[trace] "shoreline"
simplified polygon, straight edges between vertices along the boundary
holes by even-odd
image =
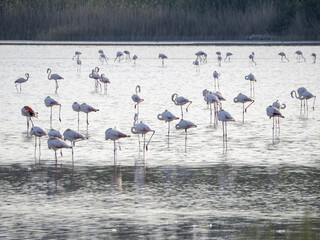
[[[138,45],[163,46],[171,45],[180,46],[187,46],[206,45],[229,46],[233,45],[244,46],[260,46],[283,45],[287,46],[294,45],[300,46],[301,45],[320,45],[320,41],[121,41],[117,42],[109,41],[40,41],[18,40],[0,40],[0,45],[90,45],[120,45],[118,46],[124,45],[135,46],[133,45],[140,46]]]

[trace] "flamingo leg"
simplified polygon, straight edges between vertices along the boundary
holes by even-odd
[[[79,118],[80,112],[78,110],[78,132],[79,130]]]
[[[59,81],[55,80],[56,84],[56,90],[55,92],[56,94],[59,87],[58,82]]]
[[[272,134],[272,142],[274,142],[274,123],[275,121],[273,116],[273,121]]]
[[[210,126],[212,123],[212,104],[210,102]]]
[[[181,110],[182,120],[183,118],[183,112],[182,105],[180,105],[181,109]]]
[[[41,138],[39,136],[39,163],[40,163],[41,149]]]
[[[55,149],[55,169],[57,173],[57,154]]]
[[[168,149],[169,147],[169,142],[170,128],[170,121],[168,121]]]
[[[185,129],[185,153],[187,150],[187,129]]]
[[[52,107],[51,105],[50,116],[50,128],[52,128]]]
[[[19,92],[17,86],[19,84],[15,84],[15,85],[17,92],[18,94]]]
[[[115,140],[113,140],[114,142],[114,165],[116,165],[116,144]]]
[[[26,117],[27,121],[27,137],[29,134],[29,119],[30,118]]]
[[[227,141],[228,143],[227,138],[227,122],[225,122],[225,136],[226,134],[225,139],[226,144],[225,145],[227,149]]]
[[[22,90],[21,87],[21,82],[20,84],[20,94]]]
[[[146,148],[145,145],[146,147],[145,140],[145,135],[147,134],[143,134],[144,139],[143,150],[143,159],[145,159],[145,154]]]
[[[243,104],[243,124],[244,122],[244,112],[245,114],[244,102]]]
[[[61,123],[61,103],[59,106],[59,120]]]
[[[36,153],[37,141],[37,137],[35,135],[35,150],[34,155],[35,161],[36,163]]]
[[[155,131],[153,130],[150,131],[154,131],[153,132],[149,140],[148,141],[148,142],[146,146],[146,150],[148,150],[148,146],[152,138],[155,133]]]

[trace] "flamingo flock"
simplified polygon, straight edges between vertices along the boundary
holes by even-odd
[[[65,148],[72,150],[72,165],[74,165],[74,149],[75,143],[79,141],[88,140],[89,137],[79,132],[80,127],[80,112],[86,113],[86,129],[88,134],[89,118],[89,113],[99,111],[99,109],[85,103],[72,102],[71,109],[77,113],[77,132],[67,127],[62,136],[59,131],[53,129],[53,107],[59,106],[59,120],[61,123],[61,105],[58,101],[48,95],[44,101],[46,107],[50,107],[50,130],[48,133],[40,127],[34,125],[32,118],[38,118],[38,113],[28,106],[24,106],[21,110],[21,114],[27,118],[27,135],[35,137],[35,143],[34,158],[37,159],[37,146],[40,163],[41,147],[40,139],[48,136],[48,148],[54,150],[55,154],[55,162],[57,166],[57,150]],[[228,139],[227,122],[237,122],[233,116],[222,108],[222,102],[226,100],[220,91],[219,80],[221,73],[214,71],[212,76],[214,81],[213,87],[214,91],[207,90],[203,90],[203,97],[210,111],[210,126],[213,122],[213,127],[218,127],[220,121],[222,126],[222,136],[223,148],[226,149],[228,144]],[[170,123],[175,120],[180,120],[175,126],[175,130],[184,130],[185,134],[185,149],[187,149],[187,142],[188,130],[192,128],[197,128],[197,125],[190,121],[184,119],[184,113],[183,106],[185,106],[185,112],[188,112],[189,107],[194,102],[176,93],[171,94],[171,100],[176,106],[180,106],[181,116],[177,117],[171,112],[166,110],[156,116],[158,120],[168,123],[167,135],[169,148]],[[141,85],[136,85],[135,92],[131,97],[134,104],[134,122],[131,128],[131,133],[138,136],[139,144],[140,149],[140,136],[143,140],[143,145],[142,149],[144,156],[152,139],[157,132],[143,121],[139,121],[140,111],[140,105],[145,99],[140,97],[141,89]],[[280,138],[280,118],[285,118],[280,111],[286,108],[286,104],[281,104],[278,100],[266,108],[266,116],[273,119],[272,132],[272,142]],[[255,101],[253,98],[255,89],[254,82],[257,82],[255,75],[251,73],[243,78],[250,81],[250,97],[240,92],[233,100],[233,103],[242,103],[242,124],[245,123],[245,114],[247,110]],[[314,109],[316,97],[304,87],[301,87],[296,90],[292,90],[290,94],[292,98],[300,99],[300,114],[305,113],[308,115],[308,100],[314,99],[312,109]],[[116,163],[117,149],[121,150],[119,140],[123,138],[129,138],[129,135],[118,130],[115,128],[108,128],[105,132],[105,140],[113,140],[114,163]],[[107,84],[111,83],[104,73],[100,74],[100,67],[95,67],[89,75],[89,78],[94,79],[96,92],[99,88],[102,92],[101,83],[104,83],[104,92],[107,93]],[[131,58],[130,51],[125,50],[117,52],[114,62],[130,62]],[[203,51],[197,51],[196,58],[193,63],[197,68],[208,61],[208,55]],[[54,80],[56,85],[54,94],[58,94],[58,82],[65,79],[58,74],[52,73],[51,68],[47,68],[48,80]],[[29,81],[29,73],[25,73],[25,78],[18,78],[14,82],[17,93],[21,93],[21,84]],[[80,59],[81,52],[76,51],[72,59],[77,60],[77,64],[80,68],[82,63]],[[108,59],[104,54],[103,50],[99,50],[99,61],[108,63]],[[255,53],[253,52],[249,55],[250,65],[256,66],[255,57]],[[297,61],[306,60],[301,51],[296,51]],[[281,62],[290,61],[284,52],[280,52]],[[162,67],[164,67],[164,60],[168,58],[165,54],[159,53],[158,58],[162,59]],[[227,52],[224,61],[230,61],[231,52]],[[221,66],[221,52],[216,52],[218,58],[219,66]],[[133,55],[132,59],[135,65],[138,58],[137,55]],[[312,52],[313,62],[316,63],[316,54]],[[29,129],[30,121],[32,125],[30,132]],[[70,141],[69,145],[64,141]]]

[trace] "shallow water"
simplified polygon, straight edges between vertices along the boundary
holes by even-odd
[[[289,96],[291,91],[303,86],[317,96],[320,89],[319,77],[320,73],[319,63],[312,64],[311,52],[319,53],[320,46],[83,46],[1,46],[0,53],[0,99],[2,110],[0,135],[1,153],[1,215],[1,238],[107,238],[194,238],[238,239],[255,230],[270,232],[272,236],[290,236],[289,232],[300,232],[307,215],[311,226],[319,223],[319,118],[317,101],[313,112],[309,103],[309,114],[300,114],[300,101]],[[58,108],[53,109],[53,127],[61,132],[68,128],[77,130],[77,113],[70,108],[74,101],[85,102],[101,110],[89,115],[89,125],[86,133],[85,113],[80,114],[80,132],[88,135],[88,140],[75,144],[75,167],[72,171],[71,151],[63,150],[63,156],[58,155],[59,166],[56,173],[54,165],[54,152],[48,149],[46,139],[42,138],[40,164],[34,158],[34,139],[26,135],[26,119],[19,112],[24,105],[29,105],[39,113],[39,118],[33,120],[35,125],[49,131],[50,110],[44,104],[44,98],[49,95],[62,104],[62,122],[58,122]],[[227,101],[223,103],[223,108],[235,118],[237,122],[228,124],[228,149],[223,148],[221,123],[215,128],[210,125],[209,112],[202,96],[202,89],[213,89],[213,70],[221,72],[220,89]],[[176,92],[192,101],[189,111],[184,113],[184,118],[196,124],[197,128],[189,130],[186,146],[184,132],[173,129],[177,122],[172,122],[169,143],[167,139],[167,124],[157,119],[157,115],[167,109],[180,117],[180,108],[171,102],[171,95]],[[140,119],[156,131],[145,157],[138,143],[138,137],[130,133],[135,111],[131,97],[138,83],[141,87],[140,96],[145,99],[140,105]],[[280,139],[272,142],[272,121],[266,115],[266,107],[278,100],[286,105],[282,112]],[[243,78],[251,72],[256,76],[254,103],[249,109],[242,124],[242,106],[232,102],[239,92],[250,95],[250,83]],[[131,134],[131,138],[121,140],[121,151],[117,151],[117,162],[115,167],[113,155],[113,142],[104,140],[104,131],[111,127],[115,127],[127,134]],[[94,82],[88,76],[96,66],[111,80],[107,93],[95,91]],[[135,65],[131,62],[113,62],[116,52],[126,49],[139,57]],[[47,79],[46,71],[48,67],[64,77],[56,95],[54,82]],[[199,49],[208,53],[208,63],[200,66],[200,73],[192,64]],[[230,62],[224,62],[218,67],[215,51],[234,53]],[[23,84],[21,93],[17,93],[13,82],[27,72],[31,75],[29,81]],[[76,50],[81,51],[82,67],[78,75],[76,62],[71,60]],[[110,59],[109,64],[101,63],[98,58],[98,49],[103,49]],[[300,49],[308,61],[297,62],[294,52]],[[257,66],[249,65],[248,54],[255,51]],[[291,62],[281,64],[279,51],[284,51]],[[157,56],[161,52],[168,56],[163,67]],[[311,228],[311,232],[319,235],[319,228]]]

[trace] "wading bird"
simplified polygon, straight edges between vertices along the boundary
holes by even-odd
[[[136,93],[131,96],[133,97],[131,97],[134,103],[135,103],[134,108],[138,110],[137,111],[136,113],[138,118],[139,114],[139,104],[145,100],[141,98],[138,96],[138,92],[139,93],[141,92],[141,88],[140,85],[137,85],[135,89],[135,91]],[[137,120],[138,122],[138,119]]]
[[[217,91],[217,88],[220,92],[219,83],[219,78],[221,75],[221,74],[215,71],[214,71],[213,75],[214,81],[214,91]]]
[[[123,60],[124,57],[123,52],[119,51],[116,53],[116,58],[114,59],[114,63],[117,59],[118,61],[119,63],[122,59]]]
[[[14,81],[17,92],[19,92],[17,86],[19,83],[20,85],[20,93],[21,91],[21,84],[28,81],[29,77],[29,74],[27,73],[25,74],[26,78],[22,78],[22,77],[17,79],[17,80]]]
[[[30,122],[31,120],[32,126],[34,126],[33,122],[31,118],[33,117],[38,118],[38,113],[34,111],[31,107],[27,106],[24,106],[21,110],[22,117],[23,116],[25,116],[27,120],[27,135],[29,135],[29,120]]]
[[[126,61],[131,61],[130,52],[128,50],[124,50],[125,58]]]
[[[48,79],[51,80],[55,80],[56,86],[55,94],[56,92],[57,94],[58,87],[59,89],[58,80],[65,79],[58,74],[51,74],[51,70],[49,67],[47,70],[48,75]]]
[[[306,100],[302,98],[302,94],[307,91],[307,89],[303,87],[301,87],[297,89],[297,91],[294,90],[290,93],[292,98],[294,98],[295,96],[295,98],[300,100],[301,104],[300,109],[300,116],[302,113],[302,108],[304,108],[304,113],[305,111],[305,101],[303,100]],[[303,107],[301,106],[304,105]],[[297,94],[298,92],[298,96]]]
[[[162,60],[162,68],[164,65],[164,59],[167,59],[167,56],[165,54],[161,53],[160,52],[158,58],[161,58]]]
[[[87,121],[87,131],[88,129],[89,122],[88,119],[88,113],[92,112],[96,112],[100,110],[98,109],[97,109],[85,103],[82,103],[80,106],[80,111],[86,113],[87,118],[86,123]]]
[[[222,122],[223,134],[223,147],[227,148],[227,122],[234,121],[235,121],[233,117],[227,112],[222,109],[221,108],[218,112],[218,120]]]
[[[207,94],[204,96],[204,100],[210,105],[210,126],[212,123],[212,103],[214,107],[214,126],[217,126],[218,122],[217,115],[218,106],[219,102],[220,102],[218,97],[215,95],[211,93],[212,94]]]
[[[179,119],[178,117],[177,117],[169,111],[167,110],[166,110],[160,114],[157,115],[157,118],[162,121],[168,122],[168,146],[169,144],[169,139],[170,129],[170,125],[171,121]]]
[[[306,106],[307,116],[308,114],[308,100],[314,98],[313,106],[312,108],[314,111],[315,99],[316,101],[316,96],[314,96],[311,92],[307,91],[304,91],[300,97],[301,100],[305,100]]]
[[[256,78],[251,72],[249,75],[245,76],[245,79],[250,81],[250,95],[253,96],[254,94],[254,82],[257,82]]]
[[[289,63],[289,59],[287,58],[285,53],[283,52],[279,52],[281,53],[277,54],[281,56],[281,60],[283,63],[283,58],[285,58]]]
[[[305,63],[306,61],[306,60],[303,55],[301,51],[299,50],[294,53],[297,54],[297,59],[299,63],[302,57],[304,60]]]
[[[79,115],[80,111],[80,104],[76,102],[75,101],[72,105],[73,112],[74,111],[78,113],[78,131],[79,129],[79,117],[80,113]]]
[[[233,103],[242,103],[243,105],[243,124],[244,122],[244,115],[246,111],[247,113],[247,109],[254,103],[254,100],[244,94],[240,93],[236,96],[238,97],[235,97],[233,101],[235,102]],[[250,102],[250,104],[245,108],[244,104],[248,102]]]
[[[186,98],[182,96],[179,96],[179,98],[177,93],[174,93],[171,98],[175,105],[177,105],[181,107],[181,119],[183,119],[183,111],[182,106],[188,103],[189,103],[187,107],[186,108],[186,112],[188,112],[188,109],[189,107],[192,103],[192,101],[190,101]]]
[[[175,128],[178,130],[182,129],[185,130],[185,150],[186,152],[187,140],[187,130],[190,128],[196,128],[197,126],[193,123],[190,121],[186,121],[188,120],[181,119],[178,124],[176,124]]]
[[[61,104],[49,96],[47,96],[44,101],[46,106],[51,108],[50,117],[50,128],[52,128],[52,107],[55,106],[59,106],[59,120],[61,123]]]
[[[228,52],[227,51],[226,56],[224,60],[225,62],[226,60],[230,61],[230,58],[233,54],[230,52]]]
[[[47,142],[48,144],[48,148],[54,150],[55,152],[55,168],[57,172],[57,153],[56,151],[60,149],[61,150],[63,148],[72,148],[72,147],[68,145],[68,144],[61,140],[57,138],[49,138]]]
[[[107,85],[111,83],[109,79],[104,75],[106,74],[101,74],[100,81],[101,82],[104,84],[104,90],[106,94],[107,92]]]
[[[119,150],[121,150],[120,146],[119,139],[123,138],[130,137],[130,135],[127,135],[115,129],[110,128],[105,131],[105,140],[112,140],[114,143],[114,164],[116,164],[116,140],[118,140],[119,146]]]
[[[267,106],[266,112],[270,119],[273,118],[272,136],[272,140],[274,143],[275,136],[278,140],[279,137],[280,131],[280,121],[276,121],[275,118],[280,118],[278,117],[284,118],[284,117],[276,107],[272,107],[271,104],[268,108]]]
[[[34,156],[36,160],[36,155],[37,141],[37,137],[39,140],[39,160],[40,162],[41,150],[41,145],[40,138],[47,135],[47,134],[42,128],[35,126],[33,126],[30,131],[30,135],[33,136],[35,136],[35,149]]]
[[[95,90],[97,91],[100,85],[100,90],[102,90],[101,83],[99,82],[101,78],[101,76],[99,74],[100,69],[97,67],[96,66],[89,75],[89,78],[91,78],[95,80]]]
[[[257,64],[254,60],[255,55],[253,51],[249,56],[249,64],[255,63],[253,64],[257,65]]]
[[[136,59],[137,61],[138,57],[137,55],[133,55],[132,59],[133,59],[135,65],[136,63]]]
[[[63,133],[64,141],[68,140],[69,141],[70,141],[72,149],[72,165],[74,165],[74,152],[73,147],[75,146],[75,142],[81,141],[87,139],[85,136],[80,133],[77,132],[70,129],[68,129]]]
[[[150,129],[150,127],[141,121],[140,123],[137,123],[137,116],[135,113],[134,121],[134,125],[131,129],[131,132],[134,134],[140,134],[142,135],[144,139],[143,151],[145,154],[145,150],[148,150],[148,146],[152,138],[155,133],[155,131]],[[148,132],[152,132],[152,134],[147,143],[146,145],[146,138],[145,140],[146,135]]]
[[[316,53],[312,53],[311,55],[313,58],[313,63],[316,63],[316,57],[317,57]]]

